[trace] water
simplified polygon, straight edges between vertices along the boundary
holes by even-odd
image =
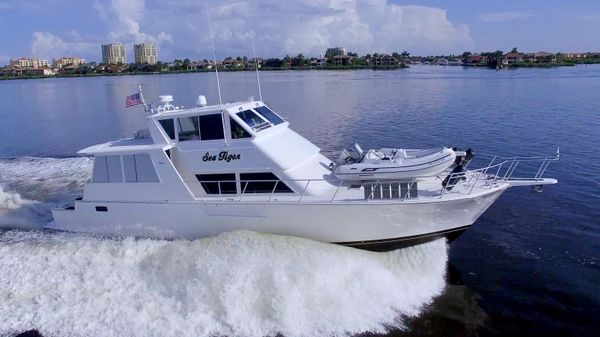
[[[561,160],[551,164],[546,174],[561,181],[537,194],[526,188],[509,190],[459,239],[448,246],[442,241],[389,253],[371,253],[298,239],[243,232],[193,242],[119,239],[38,231],[50,218],[49,209],[77,197],[90,173],[91,161],[75,156],[77,149],[128,135],[143,127],[143,110],[123,108],[124,98],[142,84],[148,101],[160,94],[174,94],[177,105],[192,106],[198,93],[206,95],[210,103],[218,101],[213,73],[191,74],[0,81],[0,158],[0,226],[5,229],[0,238],[0,336],[34,328],[49,336],[118,335],[260,335],[281,333],[287,336],[318,336],[374,332],[395,335],[490,335],[600,335],[600,199],[600,155],[596,149],[600,130],[600,66],[549,69],[523,69],[507,71],[422,66],[398,71],[340,71],[264,72],[261,76],[265,99],[292,123],[292,127],[329,153],[357,140],[366,148],[380,146],[427,147],[443,144],[474,148],[478,154],[525,155],[552,154],[560,144]],[[222,73],[224,102],[257,95],[254,73]]]

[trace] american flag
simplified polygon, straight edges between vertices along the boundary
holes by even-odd
[[[130,95],[126,97],[126,101],[125,104],[126,108],[128,108],[132,106],[138,105],[143,103],[142,101],[141,94],[139,93],[135,93],[137,94]]]

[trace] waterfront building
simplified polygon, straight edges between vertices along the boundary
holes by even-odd
[[[340,47],[332,47],[334,48],[329,48],[326,50],[325,57],[327,58],[331,58],[337,56],[344,56],[348,55],[348,52],[346,48]]]
[[[27,58],[23,57],[21,58],[15,59],[11,59],[9,64],[11,68],[35,68],[35,69],[39,68],[48,67],[48,61],[44,59],[41,59],[37,57],[31,57]]]
[[[262,58],[252,58],[247,60],[246,65],[248,69],[252,69],[259,68],[259,70],[262,66],[263,60]]]
[[[523,62],[525,55],[524,53],[515,52],[512,52],[505,54],[500,62],[504,65],[512,65],[514,64]]]
[[[221,63],[223,64],[223,68],[228,69],[239,69],[244,67],[244,62],[241,60],[236,58],[228,57],[224,59],[225,60]]]
[[[135,63],[139,63],[156,64],[157,62],[157,49],[156,44],[150,43],[141,43],[134,45],[134,53]]]
[[[582,59],[587,57],[587,54],[584,52],[567,52],[569,53],[565,53],[564,55],[566,58],[575,59]]]
[[[212,69],[212,67],[213,67],[211,63],[207,61],[193,61],[188,65],[187,66],[187,70],[197,70]]]
[[[126,50],[124,44],[114,43],[102,45],[102,64],[126,64]]]
[[[523,60],[530,63],[554,63],[558,60],[557,59],[556,55],[552,53],[541,51],[540,52],[528,53],[524,55]]]
[[[86,63],[86,60],[82,58],[74,57],[62,57],[58,59],[54,59],[52,65],[54,69],[62,69],[63,67],[72,66],[79,66]]]
[[[351,65],[353,57],[348,55],[336,55],[329,59],[330,63],[335,66],[346,66]]]
[[[388,66],[397,65],[399,61],[395,58],[387,54],[379,54],[374,58],[373,63],[376,66]],[[447,65],[448,61],[444,59]]]
[[[318,67],[323,67],[327,65],[327,58],[324,58],[321,54],[318,58],[311,60],[311,66]]]

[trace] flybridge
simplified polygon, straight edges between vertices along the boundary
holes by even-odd
[[[285,128],[288,124],[285,120],[262,102],[251,99],[244,102],[228,103],[210,106],[206,104],[205,96],[199,96],[197,107],[186,109],[173,105],[173,99],[171,95],[166,96],[160,96],[163,104],[150,110],[148,128],[154,140],[160,143],[174,141],[180,142],[197,141],[212,141],[253,140],[256,136],[269,134],[280,127]],[[218,160],[224,160],[228,161],[239,159],[236,155],[230,156],[219,153],[208,156],[206,161]]]

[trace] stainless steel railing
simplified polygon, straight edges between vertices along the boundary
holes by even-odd
[[[488,165],[482,168],[467,171],[452,173],[448,175],[448,181],[454,181],[456,184],[450,184],[442,187],[440,191],[440,198],[448,191],[452,190],[455,187],[468,175],[470,176],[465,185],[470,187],[468,194],[471,194],[477,183],[482,178],[492,181],[488,184],[490,189],[499,181],[507,181],[511,180],[516,169],[519,164],[525,162],[540,162],[535,175],[532,177],[520,177],[515,179],[525,179],[540,180],[551,162],[559,160],[560,156],[559,148],[553,156],[514,157],[505,158],[494,155]],[[490,170],[496,172],[494,173],[489,173]],[[501,161],[496,163],[497,159]]]
[[[425,180],[430,177],[435,181],[442,181],[447,177],[447,184],[440,183],[440,187],[437,193],[440,199],[452,192],[469,195],[476,189],[491,189],[499,182],[506,182],[512,179],[527,179],[540,180],[551,162],[559,159],[558,149],[554,156],[538,157],[517,157],[505,158],[497,156],[493,156],[489,164],[482,168],[453,173],[446,172],[436,175],[416,177],[403,183],[407,184],[407,191],[401,194],[399,198],[368,198],[363,194],[364,185],[389,184],[390,180],[375,180],[361,183],[361,188],[356,188],[357,183],[336,179],[299,179],[277,180],[246,180],[184,181],[187,183],[216,184],[218,193],[205,194],[196,198],[202,201],[221,201],[300,202],[318,201],[323,202],[367,202],[377,200],[401,200],[414,199],[411,195],[414,185],[419,180]],[[518,165],[524,162],[540,162],[534,177],[512,178]],[[247,189],[253,183],[273,184],[271,188],[258,191]],[[235,192],[229,194],[230,188],[224,189],[222,184],[235,184]],[[354,191],[350,193],[339,193],[344,187]],[[291,192],[279,189],[280,184],[284,184]]]

